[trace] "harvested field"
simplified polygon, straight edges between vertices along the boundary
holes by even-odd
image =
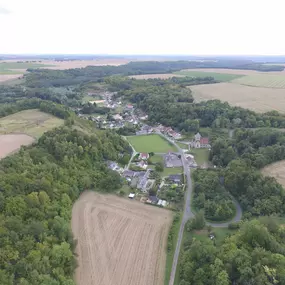
[[[34,140],[34,138],[24,134],[10,134],[8,135],[0,135],[0,159],[3,158],[19,149],[22,145],[27,145],[31,144]]]
[[[113,59],[109,58],[111,59],[88,60],[84,60],[64,61],[53,61],[43,60],[42,63],[49,65],[46,69],[57,69],[62,70],[76,68],[83,68],[89,66],[104,66],[108,65],[117,66],[125,64],[126,64],[131,61],[127,59]]]
[[[254,70],[250,70],[232,69],[228,69],[210,68],[200,68],[196,69],[189,69],[181,70],[181,72],[208,72],[224,74],[228,74],[245,75],[255,75],[259,74],[266,75],[270,75],[274,74],[279,75],[285,75],[285,71],[279,71],[281,72],[276,71],[272,72],[262,72]]]
[[[110,195],[103,195],[89,191],[82,194],[78,200],[74,205],[72,212],[72,230],[75,238],[78,242],[76,252],[78,255],[78,267],[76,270],[75,278],[77,285],[162,285],[164,282],[164,274],[166,258],[166,248],[168,231],[172,220],[172,212],[155,207],[146,205],[134,200],[129,200]]]
[[[261,171],[263,175],[274,177],[284,188],[285,186],[285,160],[281,160],[283,161],[276,162],[267,166],[264,168]]]
[[[256,87],[247,86],[234,83],[219,83],[217,84],[210,84],[191,86],[189,87],[193,92],[194,97],[196,102],[204,101],[209,100],[218,99],[224,102],[226,101],[233,106],[237,106],[245,108],[250,109],[257,112],[265,112],[275,110],[285,114],[285,90],[281,89],[275,89]]]
[[[211,72],[207,69],[194,69],[192,70],[182,70],[175,73],[176,74],[178,75],[182,75],[192,77],[212,77],[216,80],[222,82],[230,81],[237,78],[242,77],[245,75],[238,74],[224,73],[220,73],[218,69],[217,70],[216,72]]]
[[[35,109],[27,110],[23,111],[4,117],[0,119],[0,134],[23,133],[31,136],[37,138],[41,136],[45,132],[59,126],[63,124],[64,121],[49,114],[40,111]]]
[[[129,76],[130,78],[139,79],[156,79],[154,78],[163,79],[168,79],[174,77],[184,77],[184,75],[174,74],[168,73],[170,74],[149,74],[137,75],[133,75]]]
[[[4,82],[15,79],[22,77],[22,75],[18,74],[0,74],[0,85],[3,81]]]
[[[261,74],[246,76],[233,80],[232,82],[239,84],[250,86],[260,87],[273,88],[279,88],[284,89],[285,87],[285,73],[283,72],[278,75],[276,74]]]

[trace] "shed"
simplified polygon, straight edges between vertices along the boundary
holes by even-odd
[[[136,196],[135,195],[134,193],[130,193],[128,197],[131,199],[132,199]]]

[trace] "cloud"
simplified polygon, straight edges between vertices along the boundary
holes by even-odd
[[[12,12],[10,11],[9,10],[5,8],[0,6],[0,16],[2,14],[6,15],[4,14],[9,14]]]

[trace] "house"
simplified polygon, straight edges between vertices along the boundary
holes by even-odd
[[[134,176],[135,172],[131,170],[125,170],[123,173],[123,177],[128,178],[126,177],[132,178]]]
[[[156,196],[149,196],[146,202],[149,203],[153,204],[157,204],[159,200]]]
[[[169,168],[172,167],[180,167],[182,166],[182,162],[180,158],[179,158],[177,154],[169,152],[168,154],[164,155],[164,161],[165,167]]]
[[[180,174],[173,174],[175,175],[170,175],[169,174],[168,179],[175,183],[179,184],[182,183],[182,178]]]
[[[209,148],[211,147],[209,143],[209,138],[204,137],[204,138],[199,134],[201,133],[197,133],[194,137],[194,139],[190,142],[189,146],[195,148]]]
[[[147,160],[149,158],[149,154],[147,153],[140,153],[139,157],[137,158],[140,160]]]
[[[117,120],[122,120],[123,118],[121,115],[117,114],[113,116],[114,120],[119,121]]]
[[[142,160],[136,164],[137,166],[143,169],[146,169],[148,166],[147,162],[144,160]]]

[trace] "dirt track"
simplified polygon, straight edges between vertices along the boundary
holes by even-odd
[[[76,279],[77,285],[162,285],[164,281],[164,275],[166,256],[166,247],[168,230],[172,220],[172,213],[169,211],[146,205],[139,202],[110,195],[102,195],[89,191],[82,194],[78,201],[74,204],[72,215],[72,229],[75,237],[78,241],[77,250],[79,266],[76,271]]]
[[[31,144],[34,140],[32,137],[24,134],[8,134],[6,135],[0,135],[0,159],[6,157],[7,155],[12,153],[19,149],[22,145],[27,145]]]

